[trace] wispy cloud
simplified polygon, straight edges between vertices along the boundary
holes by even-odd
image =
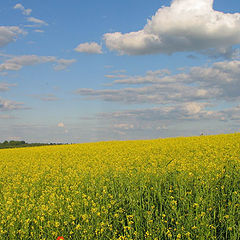
[[[206,102],[185,102],[167,106],[168,105],[149,108],[136,109],[116,111],[114,112],[105,112],[97,114],[94,118],[100,122],[102,126],[107,126],[108,132],[106,135],[110,137],[109,132],[115,133],[117,139],[132,139],[160,137],[199,134],[202,132],[207,133],[214,133],[218,128],[218,132],[223,131],[219,128],[225,129],[228,124],[227,119],[230,120],[225,112],[217,110],[211,110],[211,105]],[[232,113],[232,109],[236,115],[240,116],[239,108],[229,108],[227,111]],[[230,122],[233,123],[237,121],[233,120]]]
[[[4,99],[0,97],[0,111],[7,111],[16,110],[23,109],[27,109],[22,102],[17,102],[5,99]]]
[[[104,77],[112,79],[120,78],[124,78],[128,76],[121,74],[107,74],[105,75],[104,76]]]
[[[49,24],[44,21],[40,19],[33,17],[28,17],[27,19],[28,21],[36,24],[41,26],[42,25],[47,25]]]
[[[30,96],[41,100],[47,102],[52,102],[57,101],[60,99],[54,94],[33,94],[35,95],[30,95]]]
[[[22,55],[20,56],[14,56],[10,57],[1,64],[0,65],[0,72],[3,71],[17,71],[21,69],[25,66],[31,66],[39,64],[48,63],[48,62],[55,63],[54,69],[57,70],[63,70],[67,68],[69,66],[77,60],[73,59],[58,59],[57,57],[53,56],[47,56],[27,55]]]
[[[56,66],[55,64],[54,69],[57,71],[64,70],[69,66],[75,62],[77,61],[74,59],[57,59],[56,62]]]
[[[80,89],[76,90],[76,94],[83,96],[90,100],[101,100],[109,102],[118,102],[126,104],[142,104],[146,103],[157,104],[166,104],[179,102],[190,101],[208,99],[215,97],[218,93],[213,89],[206,90],[191,86],[175,83],[177,84],[159,85],[146,86],[138,88],[107,89],[100,90],[88,89]]]
[[[0,93],[2,91],[3,92],[7,91],[11,88],[9,87],[12,87],[16,86],[16,84],[3,83],[4,82],[1,83],[0,81]]]
[[[46,27],[48,24],[48,23],[41,19],[31,16],[30,16],[32,12],[32,9],[27,9],[20,3],[17,4],[12,8],[17,9],[21,10],[21,11],[23,15],[28,16],[27,18],[26,18],[28,22],[35,24],[33,25],[25,25],[25,27],[40,27],[45,25]],[[38,29],[36,30],[34,31],[36,32],[43,32],[43,31]]]
[[[34,30],[34,32],[40,33],[44,33],[44,30],[39,29],[35,29],[37,30]]]
[[[222,101],[228,101],[232,102],[240,100],[240,95],[239,91],[240,87],[240,61],[235,60],[233,61],[227,61],[217,62],[209,66],[197,67],[191,67],[188,71],[184,71],[177,74],[172,74],[166,70],[148,71],[145,76],[131,76],[119,79],[113,81],[113,84],[121,84],[136,85],[133,87],[129,87],[113,89],[77,89],[76,93],[89,99],[93,99],[106,101],[119,102],[127,104],[131,103],[134,104],[144,103],[165,104],[183,102],[200,101],[204,100],[213,101],[217,100]]]
[[[124,127],[126,123],[130,123],[130,128],[134,128],[131,126],[136,126],[136,124],[133,124],[134,120],[137,124],[136,120],[147,121],[174,120],[174,121],[185,120],[208,119],[216,118],[220,115],[218,113],[213,111],[207,110],[210,104],[205,102],[187,102],[183,103],[180,103],[173,105],[142,109],[130,110],[108,113],[102,113],[97,116],[103,118],[110,119],[122,122],[122,125],[118,125]],[[113,126],[118,126],[117,124]]]

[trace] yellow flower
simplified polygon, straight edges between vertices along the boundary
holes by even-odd
[[[55,227],[57,227],[57,229],[60,225],[60,223],[59,222],[55,222]]]
[[[181,239],[181,234],[178,234],[177,237],[177,239]]]

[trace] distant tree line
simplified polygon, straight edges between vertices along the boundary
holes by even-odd
[[[9,141],[5,141],[1,143],[0,141],[0,149],[6,148],[10,148],[25,147],[43,146],[48,145],[61,145],[64,143],[27,143],[24,141],[18,141],[13,140]]]

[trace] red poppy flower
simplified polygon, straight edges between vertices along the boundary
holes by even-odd
[[[56,239],[59,240],[64,240],[64,237],[60,236]]]

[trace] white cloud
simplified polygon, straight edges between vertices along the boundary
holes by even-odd
[[[94,54],[102,54],[102,48],[99,44],[95,42],[89,42],[91,43],[86,42],[88,43],[83,43],[78,45],[75,49],[75,51],[83,53]]]
[[[43,95],[37,94],[33,94],[29,96],[39,99],[43,101],[48,102],[58,101],[59,99],[56,95],[52,94],[41,94]]]
[[[20,9],[21,10],[23,15],[30,15],[32,11],[32,9],[25,9],[23,5],[19,3],[15,5],[14,8],[15,9]]]
[[[0,83],[0,92],[3,91],[1,92],[8,91],[10,87],[16,86],[16,84],[2,83]]]
[[[23,55],[21,56],[16,56],[9,59],[4,62],[5,63],[0,64],[0,71],[8,70],[12,70],[15,71],[19,70],[24,66],[30,66],[34,65],[48,62],[52,62],[56,61],[56,58],[51,56],[46,56],[28,55]]]
[[[163,70],[149,71],[147,72],[145,76],[130,76],[121,77],[124,79],[117,79],[112,83],[119,84],[142,84],[161,83],[165,83],[176,82],[176,79],[178,83],[179,82],[181,78],[183,81],[186,77],[186,75],[184,74],[179,74],[178,73],[177,78],[172,76],[174,75],[169,75],[172,73],[167,69],[161,69]]]
[[[120,128],[123,130],[135,129],[140,128],[145,128],[151,126],[156,126],[159,130],[159,123],[161,123],[161,129],[164,129],[163,125],[167,130],[166,123],[172,122],[171,124],[181,121],[197,120],[210,119],[216,119],[220,120],[223,115],[220,111],[211,111],[207,109],[210,105],[209,103],[199,102],[187,102],[168,106],[162,106],[153,108],[141,109],[135,109],[116,112],[108,113],[103,113],[96,115],[100,119],[106,119],[111,122],[113,122],[113,128]]]
[[[148,71],[145,76],[131,76],[121,79],[114,80],[112,84],[127,84],[135,85],[135,87],[129,87],[113,89],[102,89],[98,90],[92,89],[80,89],[76,90],[76,93],[89,99],[94,99],[113,102],[121,102],[127,104],[131,103],[133,104],[146,103],[165,104],[183,102],[192,102],[204,100],[211,101],[215,101],[215,100],[235,102],[240,100],[240,61],[235,60],[233,61],[227,61],[217,62],[209,66],[204,66],[192,67],[188,70],[181,69],[179,74],[172,74],[166,70]]]
[[[27,55],[23,55],[21,56],[15,56],[9,57],[6,61],[1,64],[0,65],[0,72],[3,71],[7,71],[11,70],[12,71],[16,71],[22,69],[22,67],[27,66],[32,66],[37,64],[41,64],[51,62],[56,64],[54,67],[55,70],[61,70],[65,69],[74,62],[77,60],[73,59],[59,59],[54,56],[47,56]]]
[[[44,21],[40,19],[33,17],[29,17],[26,19],[30,22],[40,25],[47,25],[49,24]]]
[[[57,63],[54,67],[55,70],[58,71],[66,69],[66,68],[75,62],[77,61],[74,59],[59,59],[55,61],[57,62],[55,63]]]
[[[122,123],[117,123],[119,124],[114,124],[113,127],[117,129],[127,130],[134,129],[134,124]]]
[[[40,33],[44,33],[44,31],[39,29],[35,29],[37,30],[34,30],[34,32]]]
[[[42,101],[49,101],[47,102],[52,101],[56,101],[59,99],[55,96],[50,94],[49,95],[43,96],[40,98]]]
[[[183,107],[182,109],[188,114],[190,115],[200,113],[198,112],[202,112],[201,111],[206,104],[205,103],[189,102],[191,103],[186,103]]]
[[[175,52],[196,51],[201,51],[209,49],[213,49],[220,54],[228,56],[232,46],[240,43],[240,13],[228,14],[213,10],[213,0],[173,0],[173,1],[170,7],[161,7],[151,19],[147,23],[143,29],[136,32],[125,33],[125,34],[119,32],[111,33],[106,33],[104,37],[107,47],[111,50],[117,51],[121,54],[138,55],[162,53],[167,54],[171,54]],[[232,52],[230,55],[234,55]]]
[[[216,111],[211,111],[207,109],[211,106],[207,103],[191,102],[186,102],[184,103],[178,103],[174,105],[164,106],[160,106],[153,108],[124,110],[115,112],[100,113],[95,116],[102,125],[105,126],[112,131],[117,130],[121,130],[121,132],[125,133],[128,138],[146,138],[146,136],[150,138],[159,137],[160,132],[166,136],[173,136],[185,134],[200,134],[204,129],[204,132],[210,128],[215,127],[220,124],[224,124],[222,120],[223,113]],[[207,123],[208,128],[205,127]]]
[[[115,74],[106,74],[108,75],[104,75],[104,77],[112,79],[117,78],[124,78],[128,76],[121,74],[113,75]]]
[[[107,89],[98,90],[90,89],[80,89],[76,90],[76,94],[83,96],[87,99],[97,100],[101,100],[109,102],[120,102],[126,104],[142,104],[147,103],[162,104],[177,103],[175,102],[193,101],[207,99],[211,99],[215,97],[219,92],[215,89],[202,89],[198,87],[190,86],[186,84],[170,83],[172,84],[155,84],[150,86],[146,86],[138,88]]]
[[[23,103],[19,102],[12,101],[10,100],[4,99],[0,97],[0,111],[6,111],[15,110],[22,109],[26,109],[23,105]]]
[[[49,24],[45,22],[45,21],[35,17],[29,16],[31,14],[32,10],[33,9],[27,9],[21,4],[19,3],[14,6],[14,9],[18,9],[22,11],[22,14],[28,16],[27,19],[28,22],[34,23],[34,25],[25,25],[25,27],[40,27],[44,25],[48,25]],[[34,31],[36,32],[43,32],[43,31],[38,29],[36,30]]]
[[[216,59],[221,57],[227,59],[240,59],[240,53],[239,49],[233,49],[233,47],[222,47],[224,48],[220,48],[214,49],[215,48],[209,49],[208,49],[201,51],[201,53],[210,57],[210,58],[214,58]]]
[[[240,100],[240,95],[239,91],[240,87],[240,61],[235,60],[233,61],[228,61],[218,62],[214,63],[211,67],[195,67],[191,68],[188,77],[190,79],[194,82],[198,82],[204,89],[218,89],[218,93],[217,97],[222,100],[224,99],[230,101],[236,101]],[[217,96],[212,96],[215,97]]]
[[[18,27],[14,26],[0,26],[0,47],[2,47],[16,40],[17,36],[24,33],[24,31]]]

